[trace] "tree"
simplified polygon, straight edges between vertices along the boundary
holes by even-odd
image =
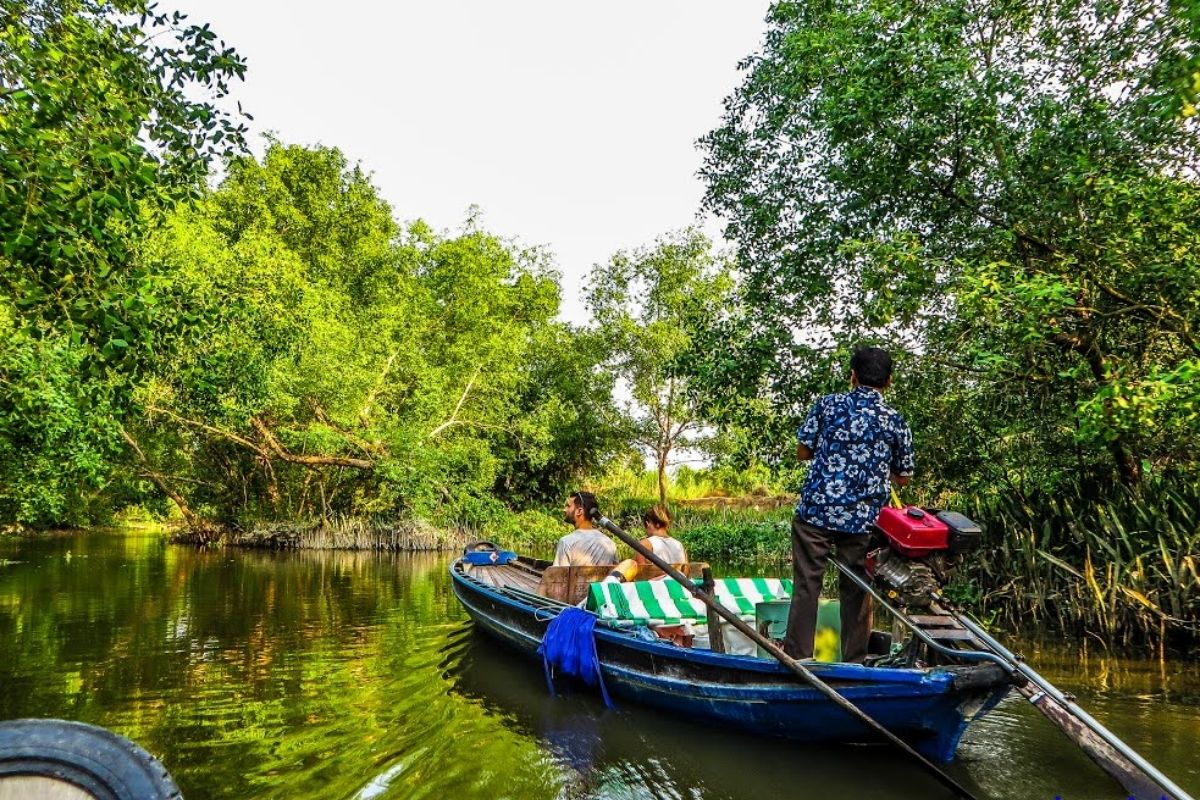
[[[613,399],[615,376],[609,362],[609,344],[598,331],[554,323],[538,329],[533,336],[523,371],[527,374],[512,417],[511,430],[496,432],[493,448],[502,462],[495,489],[497,495],[514,504],[559,504],[567,487],[582,485],[589,477],[602,474],[608,464],[628,447],[628,431]]]
[[[744,62],[746,81],[727,99],[725,121],[705,137],[707,206],[727,218],[745,270],[744,314],[734,340],[749,360],[709,375],[715,381],[736,373],[743,396],[785,398],[814,394],[855,339],[879,340],[909,353],[908,370],[943,376],[926,396],[967,399],[969,418],[1000,437],[1038,428],[1049,435],[1027,445],[1061,462],[1066,453],[1089,475],[1114,474],[1136,484],[1146,462],[1158,469],[1195,469],[1198,347],[1200,268],[1193,225],[1200,197],[1196,186],[1197,124],[1159,111],[1163,91],[1159,65],[1194,50],[1187,19],[1165,4],[1072,0],[1030,4],[993,0],[858,0],[848,4],[780,2],[771,7],[765,50]],[[1004,469],[1019,472],[1046,460],[1014,447]]]
[[[81,379],[86,350],[64,337],[37,337],[18,329],[13,314],[0,315],[0,518],[0,523],[18,522],[43,527],[58,525],[81,525],[105,514],[106,501],[95,490],[106,485],[121,448],[112,425],[114,410],[104,385]]]
[[[207,201],[177,214],[146,247],[160,263],[173,265],[176,303],[211,326],[179,346],[179,357],[163,364],[139,397],[147,414],[138,435],[153,473],[186,479],[172,490],[201,513],[227,523],[252,523],[256,520],[400,511],[481,525],[501,504],[493,493],[500,486],[529,497],[544,478],[572,471],[580,457],[557,458],[545,449],[580,426],[567,417],[595,417],[592,410],[571,403],[579,387],[561,380],[546,382],[546,369],[577,346],[570,333],[552,321],[558,309],[558,285],[541,252],[521,250],[481,230],[473,216],[459,235],[439,235],[420,222],[401,229],[365,173],[333,148],[308,148],[272,143],[261,161],[247,158],[230,163],[226,179]]]
[[[133,388],[170,341],[189,321],[163,302],[164,276],[138,253],[139,243],[164,212],[202,192],[211,161],[242,149],[244,128],[218,105],[231,80],[242,76],[245,63],[205,25],[189,25],[182,14],[158,14],[145,2],[88,0],[0,1],[0,332],[0,518],[42,525],[87,523],[105,504],[99,490],[107,484],[123,446],[119,431]]]
[[[1167,116],[1181,115],[1186,118],[1195,116],[1200,99],[1200,6],[1191,0],[1171,0],[1168,6],[1185,31],[1191,31],[1184,39],[1186,47],[1164,53],[1158,65],[1160,86],[1160,103]]]
[[[245,128],[217,104],[232,79],[243,76],[245,62],[205,25],[187,25],[184,14],[161,15],[139,0],[111,3],[100,0],[3,1],[0,11],[0,188],[0,238],[4,243],[0,293],[18,304],[21,327],[41,335],[56,331],[88,345],[92,361],[131,368],[151,347],[155,278],[134,256],[135,246],[156,217],[179,201],[198,197],[214,159],[241,151]]]
[[[733,287],[726,267],[713,255],[710,241],[696,230],[686,230],[660,237],[652,247],[616,253],[607,264],[597,266],[590,275],[586,298],[601,337],[610,343],[610,367],[627,382],[631,399],[627,412],[636,444],[656,461],[660,501],[666,502],[667,468],[674,451],[700,443],[703,424],[694,401],[689,395],[687,355],[695,332],[705,327],[720,313]]]

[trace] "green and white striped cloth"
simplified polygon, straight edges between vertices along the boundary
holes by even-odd
[[[590,583],[587,608],[605,619],[632,621],[653,625],[674,625],[686,620],[695,622],[707,620],[707,607],[673,579],[624,583]],[[787,579],[761,578],[722,578],[715,580],[714,593],[717,601],[747,621],[754,621],[756,604],[765,601],[791,599],[792,581]]]

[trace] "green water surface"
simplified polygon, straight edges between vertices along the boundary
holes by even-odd
[[[446,556],[392,556],[363,553],[200,551],[167,544],[160,532],[122,531],[37,539],[0,538],[0,718],[59,717],[100,724],[130,737],[163,759],[188,798],[753,798],[942,798],[946,790],[882,747],[814,747],[738,734],[622,704],[611,712],[589,694],[548,697],[540,666],[511,654],[475,632],[450,590]],[[1026,651],[1034,663],[1186,789],[1200,795],[1200,672],[1192,664],[1123,661],[1071,646]],[[1029,706],[1014,696],[968,732],[951,772],[982,798],[1121,798],[1125,796]]]

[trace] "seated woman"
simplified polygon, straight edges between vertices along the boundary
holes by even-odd
[[[684,564],[688,561],[684,544],[669,534],[671,517],[665,506],[660,504],[649,509],[643,516],[643,521],[647,535],[640,543],[645,549],[649,550],[669,564]],[[610,574],[609,580],[629,581],[633,579],[640,565],[647,565],[652,563],[639,553],[632,559],[628,559],[618,564]]]
[[[671,516],[666,507],[660,504],[654,506],[643,515],[643,521],[647,535],[640,543],[669,564],[686,564],[688,560],[684,544],[670,535]],[[635,560],[639,565],[651,563],[641,555],[637,555]]]

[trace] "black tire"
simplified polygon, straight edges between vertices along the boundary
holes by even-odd
[[[483,540],[468,543],[464,548],[464,555],[471,552],[485,552],[498,551],[499,549],[497,545],[489,541]]]
[[[100,727],[78,722],[50,719],[25,719],[0,723],[0,788],[8,778],[37,776],[68,783],[89,793],[97,800],[180,800],[182,795],[164,766],[138,745],[126,738]]]

